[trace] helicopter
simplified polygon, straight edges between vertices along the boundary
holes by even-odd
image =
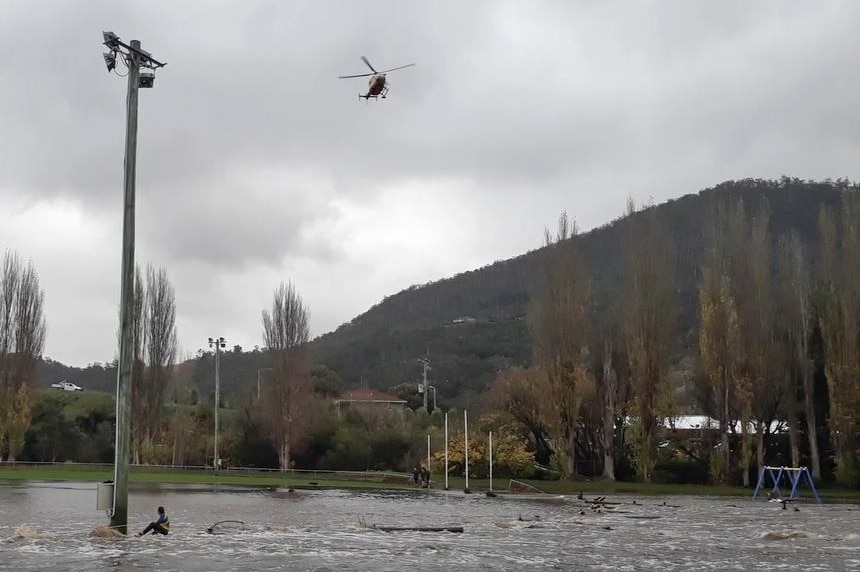
[[[366,94],[359,94],[359,99],[363,98],[368,101],[371,98],[377,99],[379,97],[386,98],[389,88],[386,82],[386,74],[390,72],[414,66],[414,63],[378,72],[371,64],[365,56],[361,56],[362,61],[369,67],[372,73],[359,74],[343,76],[339,76],[340,79],[366,77],[370,77],[368,85],[368,90]]]

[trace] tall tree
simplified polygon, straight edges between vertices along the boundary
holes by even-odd
[[[798,407],[798,394],[802,395],[803,411],[806,423],[806,432],[810,454],[809,463],[813,476],[817,480],[821,478],[820,459],[818,447],[817,426],[812,380],[812,367],[809,346],[811,320],[809,275],[810,270],[803,245],[797,233],[793,232],[788,236],[781,237],[778,273],[779,297],[779,327],[785,348],[786,363],[784,397],[784,407],[789,426],[792,449],[792,465],[800,466],[796,421]]]
[[[837,220],[831,210],[823,209],[820,218],[824,278],[820,300],[820,324],[824,346],[824,358],[830,403],[829,425],[835,454],[837,481],[854,486],[860,484],[860,386],[860,196],[855,192],[843,192],[841,224],[837,225]]]
[[[711,460],[712,477],[716,482],[727,483],[731,460],[730,456],[729,429],[731,424],[730,405],[735,393],[740,350],[740,337],[737,312],[729,281],[726,275],[718,242],[712,242],[702,273],[702,280],[699,290],[699,366],[706,381],[714,409],[711,413],[719,420],[721,439],[720,453]]]
[[[32,263],[24,265],[16,253],[8,251],[4,254],[0,286],[0,459],[6,453],[7,459],[13,462],[23,449],[25,435],[30,423],[30,389],[35,373],[35,365],[43,350],[46,333],[46,326],[44,314],[44,293],[41,289],[38,276]]]
[[[576,434],[582,400],[587,386],[592,383],[588,368],[588,341],[590,305],[590,283],[581,254],[575,241],[576,225],[572,225],[565,212],[560,217],[555,238],[546,230],[547,252],[545,286],[532,311],[531,324],[535,360],[544,374],[547,388],[545,395],[546,418],[557,443],[553,448],[563,459],[562,466],[568,477],[575,478]]]
[[[740,321],[745,355],[744,379],[748,381],[751,400],[751,415],[756,433],[756,459],[758,467],[765,465],[764,451],[765,435],[770,433],[772,423],[777,418],[782,395],[782,367],[777,355],[774,334],[774,299],[771,281],[772,272],[769,207],[766,202],[750,220],[745,249],[746,256],[745,273],[750,278],[745,292],[735,291],[741,310]],[[744,466],[743,481],[744,486],[749,486],[750,473],[748,461]]]
[[[309,338],[309,312],[292,283],[281,283],[274,292],[271,312],[262,310],[263,337],[271,359],[272,380],[268,387],[268,418],[272,438],[278,448],[280,468],[284,470],[290,468],[291,448],[296,446],[302,436],[301,426],[303,406],[310,394],[310,369],[304,346]]]
[[[596,387],[599,397],[599,405],[601,409],[602,417],[601,446],[603,453],[603,479],[615,481],[615,429],[617,424],[620,405],[625,400],[621,377],[618,373],[617,363],[620,358],[616,354],[611,333],[603,336],[602,344],[598,342],[595,354],[596,362],[594,367]]]
[[[152,446],[162,421],[161,413],[165,392],[176,357],[177,346],[175,293],[165,269],[147,266],[145,281],[139,267],[136,272],[133,318],[133,346],[134,364],[132,382],[134,452],[135,462],[148,462]]]
[[[625,271],[621,302],[622,336],[627,357],[632,393],[632,411],[636,419],[632,427],[633,449],[637,472],[645,482],[650,482],[656,458],[655,436],[660,420],[670,413],[670,391],[667,381],[670,352],[670,339],[674,322],[673,267],[673,247],[670,239],[660,224],[653,207],[637,213],[633,202],[629,200],[624,244],[625,252]]]

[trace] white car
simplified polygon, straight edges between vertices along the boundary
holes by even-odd
[[[60,389],[66,391],[83,391],[83,388],[73,383],[64,380],[62,381],[51,385],[52,388]]]

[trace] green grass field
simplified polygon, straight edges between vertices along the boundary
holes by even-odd
[[[414,486],[408,483],[405,476],[401,477],[370,472],[359,475],[312,473],[283,474],[272,472],[223,471],[217,474],[213,471],[133,468],[130,477],[131,483],[196,484],[229,485],[263,487],[324,488],[394,490],[415,490]],[[523,480],[528,484],[548,494],[576,494],[580,492],[594,494],[630,494],[646,496],[669,495],[681,495],[749,497],[753,491],[742,487],[724,487],[703,485],[651,484],[631,482],[585,481],[545,481]],[[54,466],[46,467],[7,467],[0,468],[0,481],[7,480],[103,481],[112,479],[112,472],[109,468],[67,467]],[[827,487],[819,489],[819,494],[826,502],[841,502],[860,503],[860,490]],[[487,479],[470,479],[469,485],[472,492],[482,492],[490,489]],[[449,489],[462,491],[466,482],[461,478],[449,478]],[[494,479],[494,490],[501,492],[508,491],[509,479]],[[808,489],[801,489],[801,496],[810,497]],[[442,486],[442,482],[435,481],[437,489]]]

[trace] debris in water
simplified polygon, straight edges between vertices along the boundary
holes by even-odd
[[[224,530],[224,527],[218,528],[226,524],[237,524],[242,527],[238,530],[245,531],[245,522],[238,520],[223,520],[215,523],[206,530],[210,534],[222,534],[228,532],[232,532],[232,530]],[[232,529],[237,527],[228,527]]]
[[[461,526],[445,527],[400,527],[382,526],[374,525],[373,528],[386,532],[440,532],[463,533],[465,529]]]
[[[804,532],[796,531],[785,532],[770,531],[760,534],[760,539],[765,540],[786,540],[793,539],[808,538],[810,535]]]
[[[126,536],[116,529],[108,526],[99,525],[89,533],[89,537],[100,538],[110,538],[114,539],[121,538],[125,538]]]
[[[50,537],[49,534],[44,533],[34,526],[27,524],[23,524],[16,526],[14,539],[25,540],[30,540],[41,539]]]

